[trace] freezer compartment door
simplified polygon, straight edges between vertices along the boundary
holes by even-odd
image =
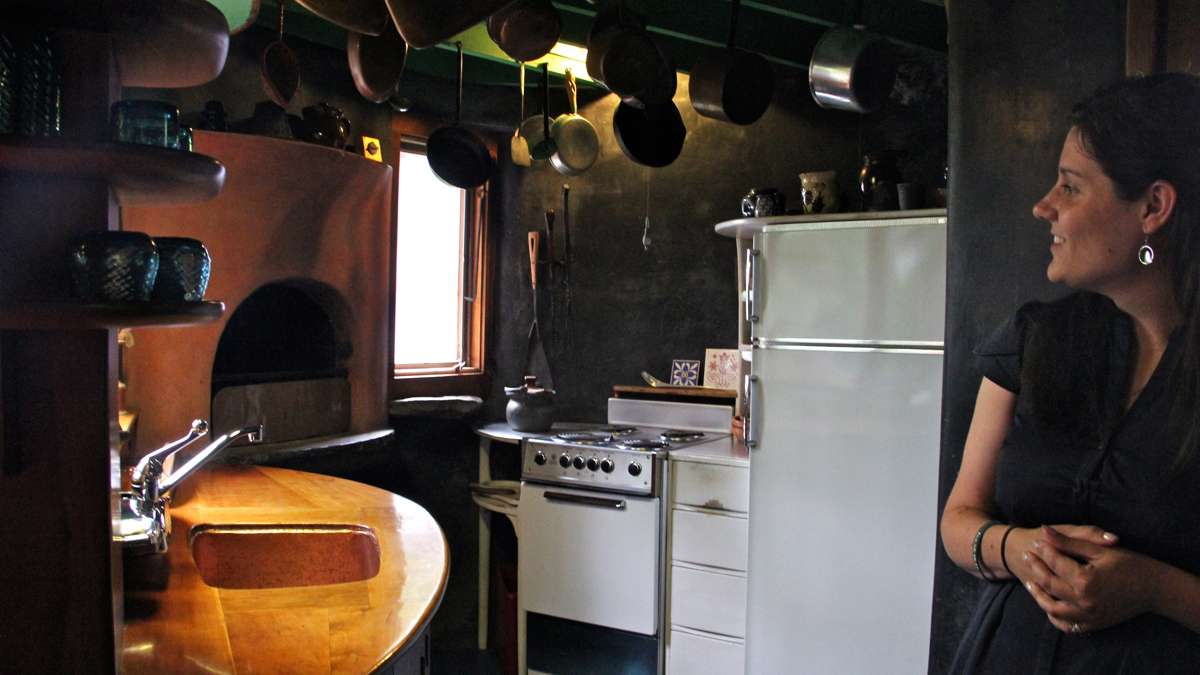
[[[660,587],[660,499],[563,488],[524,482],[518,512],[519,534],[518,543],[519,601],[521,610],[648,635],[657,634]]]
[[[754,274],[757,321],[752,325],[755,339],[811,341],[942,342],[944,333],[946,256],[946,227],[942,224],[859,227],[841,229],[769,232],[756,236],[759,253]]]
[[[934,350],[919,353],[880,350],[756,349],[754,369],[759,375],[760,445],[751,455],[747,649],[747,673],[925,673],[927,666],[936,540],[942,353]]]

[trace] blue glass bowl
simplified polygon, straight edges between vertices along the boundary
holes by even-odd
[[[159,268],[150,299],[157,303],[176,304],[198,302],[202,301],[209,281],[211,270],[211,259],[208,251],[200,240],[180,237],[154,237],[159,256]]]
[[[72,244],[68,257],[68,266],[75,296],[84,302],[105,303],[144,303],[149,301],[159,267],[159,256],[153,240],[145,233],[120,231],[96,231],[83,236]]]

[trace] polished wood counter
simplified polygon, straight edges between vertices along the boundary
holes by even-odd
[[[126,590],[124,635],[119,656],[123,673],[369,673],[406,649],[428,624],[444,593],[448,570],[448,548],[442,531],[426,510],[405,498],[352,481],[286,469],[249,466],[215,466],[204,469],[179,487],[171,512],[173,526],[169,551],[161,562],[170,568],[165,590]],[[364,581],[311,586],[248,589],[214,588],[203,583],[189,545],[189,536],[197,525],[362,525],[376,532],[380,550],[380,573]]]

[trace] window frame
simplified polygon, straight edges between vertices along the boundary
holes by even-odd
[[[394,170],[391,217],[389,259],[388,392],[390,399],[419,396],[471,395],[485,396],[490,388],[490,375],[486,369],[486,352],[490,313],[495,241],[491,235],[490,214],[494,196],[492,180],[478,188],[466,190],[467,232],[463,239],[463,251],[472,250],[470,266],[463,269],[461,295],[468,295],[473,291],[474,301],[463,303],[462,316],[467,335],[464,345],[465,364],[447,365],[439,364],[423,367],[397,368],[395,363],[396,289],[396,252],[398,241],[398,187],[400,178],[400,151],[415,144],[422,144],[444,123],[415,114],[392,114],[388,158]],[[497,146],[493,140],[484,136],[483,141],[493,158],[497,157]]]

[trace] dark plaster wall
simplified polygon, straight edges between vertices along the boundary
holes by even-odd
[[[1034,0],[959,0],[953,4],[950,19],[950,200],[945,377],[939,504],[943,504],[956,476],[980,378],[970,352],[990,330],[1028,299],[1057,297],[1067,289],[1047,283],[1043,274],[1049,259],[1047,226],[1031,216],[1032,205],[1052,185],[1070,106],[1099,85],[1123,75],[1123,0],[1067,0],[1051,3]],[[936,570],[930,673],[946,672],[983,583],[955,567],[939,547]]]
[[[638,384],[641,369],[667,378],[672,358],[702,359],[705,347],[734,347],[736,340],[735,242],[714,235],[713,224],[739,216],[739,199],[751,187],[773,186],[782,189],[795,207],[799,202],[798,172],[834,168],[847,204],[855,206],[857,172],[864,152],[884,148],[908,150],[899,163],[906,178],[936,185],[946,158],[946,65],[940,55],[907,54],[902,83],[882,111],[866,116],[822,110],[811,101],[804,73],[777,68],[775,103],[755,126],[739,127],[696,116],[687,99],[687,76],[681,76],[677,100],[689,133],[681,158],[665,169],[644,169],[623,157],[610,129],[615,99],[584,88],[580,111],[597,126],[601,142],[601,160],[584,175],[567,179],[546,164],[519,170],[507,159],[507,138],[518,109],[515,87],[468,87],[463,120],[494,132],[503,153],[494,186],[499,197],[492,224],[498,255],[488,366],[494,383],[480,421],[398,421],[396,441],[391,451],[287,462],[289,466],[347,477],[391,490],[424,505],[443,527],[451,548],[451,574],[445,599],[433,625],[434,645],[469,649],[475,641],[477,531],[467,485],[475,476],[476,444],[471,422],[503,419],[503,386],[518,383],[525,368],[526,336],[532,318],[525,233],[544,226],[544,210],[555,208],[562,233],[561,186],[571,184],[571,293],[562,283],[544,284],[541,299],[543,329],[564,419],[602,421],[612,384]],[[383,138],[386,152],[390,107],[366,103],[354,90],[342,52],[289,39],[301,62],[302,89],[287,111],[298,115],[304,106],[323,100],[345,111],[354,133]],[[260,53],[272,37],[269,31],[254,28],[233,38],[228,64],[219,79],[203,87],[174,91],[129,90],[125,94],[176,101],[191,122],[208,99],[222,100],[232,120],[249,118],[257,101],[265,100],[258,72]],[[407,74],[402,92],[417,113],[447,120],[452,114],[453,82]],[[494,560],[514,560],[514,538],[505,518],[493,518]],[[519,473],[515,455],[494,446],[494,475],[513,478]],[[559,82],[551,96],[551,115],[566,111],[565,98]],[[644,217],[650,215],[652,244],[648,252],[641,245]]]

